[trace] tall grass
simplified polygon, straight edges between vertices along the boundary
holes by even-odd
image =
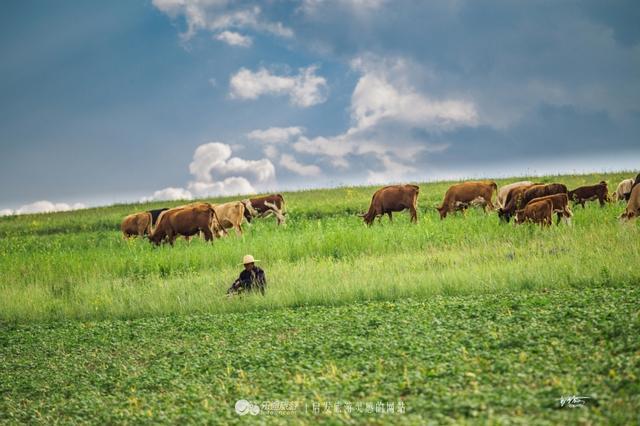
[[[143,239],[123,241],[118,229],[121,218],[131,212],[180,202],[114,206],[63,213],[0,218],[0,320],[16,321],[76,318],[130,317],[187,312],[225,312],[318,304],[342,304],[357,300],[426,297],[433,295],[590,285],[613,285],[624,282],[640,282],[640,271],[632,260],[640,256],[639,233],[637,224],[621,224],[616,220],[624,205],[611,203],[602,209],[592,202],[586,209],[575,207],[573,225],[548,228],[500,224],[496,215],[475,210],[440,221],[435,209],[450,182],[421,184],[419,225],[409,224],[408,213],[396,214],[392,224],[386,218],[367,229],[355,214],[366,210],[374,187],[364,187],[285,193],[289,218],[287,227],[277,227],[272,219],[254,222],[241,238],[233,236],[208,244],[199,239],[178,241],[174,247],[154,247]],[[238,261],[248,252],[260,259],[269,281],[267,295],[228,299],[224,292],[239,272]],[[634,173],[546,177],[535,180],[563,182],[572,187],[607,179],[612,191],[619,180]]]

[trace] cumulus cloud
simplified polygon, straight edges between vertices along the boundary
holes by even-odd
[[[230,97],[240,99],[256,99],[263,95],[288,95],[291,104],[302,107],[309,107],[326,101],[328,85],[324,77],[316,75],[317,67],[311,66],[306,68],[300,68],[298,75],[276,75],[264,68],[260,68],[256,73],[246,68],[242,68],[230,78]]]
[[[275,182],[276,173],[273,163],[268,159],[248,160],[237,157],[232,157],[232,149],[230,145],[218,142],[210,142],[197,147],[194,153],[192,161],[189,165],[189,170],[193,177],[186,188],[169,187],[155,192],[151,197],[145,197],[140,201],[185,199],[190,200],[197,197],[223,196],[256,193],[258,188],[264,188]]]
[[[166,200],[189,200],[193,199],[193,195],[189,191],[182,188],[168,187],[161,190],[155,191],[152,196],[148,197],[144,197],[139,201],[144,202]]]
[[[224,0],[153,0],[153,5],[173,19],[183,17],[188,29],[180,35],[184,40],[188,40],[201,30],[213,32],[217,32],[234,28],[249,28],[256,31],[272,34],[281,37],[289,38],[293,36],[293,31],[285,26],[280,22],[273,22],[263,18],[261,7],[253,5],[244,5]]]
[[[399,59],[392,61],[369,57],[353,60],[352,67],[361,74],[352,94],[350,108],[352,126],[343,133],[333,136],[319,136],[311,138],[301,135],[292,145],[296,152],[325,157],[333,167],[348,169],[350,156],[372,156],[378,160],[376,168],[367,172],[369,182],[376,182],[402,179],[417,170],[412,164],[421,152],[446,149],[446,145],[431,145],[423,140],[416,140],[412,133],[415,128],[426,129],[432,132],[443,132],[462,127],[476,126],[478,122],[478,115],[475,105],[470,100],[450,98],[434,98],[415,89],[410,83],[410,76],[405,61]]]
[[[230,31],[223,31],[215,36],[215,39],[226,43],[232,46],[246,47],[250,47],[252,44],[252,38],[248,36],[245,36],[239,33]]]
[[[254,160],[247,160],[236,157],[231,157],[232,151],[230,146],[226,144],[218,142],[212,142],[198,146],[194,154],[193,159],[188,168],[198,182],[211,183],[216,178],[235,176],[252,176],[257,183],[265,183],[271,181],[275,176],[275,169],[272,163],[268,159]]]
[[[302,176],[317,176],[321,174],[321,170],[318,166],[314,165],[306,165],[299,162],[292,156],[288,154],[282,154],[280,161],[280,165],[285,168],[293,172]]]
[[[4,209],[0,210],[0,216],[20,215],[25,214],[47,213],[65,211],[77,210],[87,208],[83,203],[66,204],[68,203],[54,203],[46,200],[42,200],[30,204],[24,205],[15,210],[9,209]]]

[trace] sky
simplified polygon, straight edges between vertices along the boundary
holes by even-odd
[[[0,215],[73,209],[119,202],[183,199],[331,186],[595,171],[638,170],[640,165],[640,3],[620,0],[536,0],[524,3],[501,0],[297,0],[232,1],[224,0],[57,1],[7,0],[0,23]]]

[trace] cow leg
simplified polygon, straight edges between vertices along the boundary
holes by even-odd
[[[417,223],[417,211],[415,207],[411,206],[410,209],[410,216],[411,222],[416,223]]]
[[[214,237],[212,233],[211,229],[207,228],[203,228],[202,231],[204,234],[205,241],[213,241]]]
[[[234,227],[234,229],[236,233],[237,236],[242,236],[242,230],[241,226],[236,224]]]
[[[392,212],[390,211],[388,211],[387,214],[390,220],[391,223],[392,221]]]

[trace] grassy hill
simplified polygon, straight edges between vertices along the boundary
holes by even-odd
[[[623,204],[574,208],[573,226],[517,226],[501,224],[495,214],[474,210],[441,221],[435,209],[451,182],[420,184],[419,225],[410,224],[406,212],[366,228],[356,213],[365,211],[375,187],[358,187],[285,193],[289,215],[287,227],[277,227],[273,218],[245,227],[244,237],[231,236],[208,244],[199,239],[157,248],[142,239],[123,241],[118,228],[123,215],[180,202],[120,205],[61,213],[0,218],[0,395],[0,421],[166,421],[223,419],[224,423],[257,420],[238,416],[233,409],[236,399],[305,401],[307,411],[291,416],[258,417],[267,422],[337,422],[419,424],[428,418],[437,422],[476,422],[629,423],[640,408],[637,375],[640,365],[640,315],[638,300],[640,244],[638,223],[618,223]],[[224,292],[238,274],[240,258],[248,252],[260,259],[268,279],[267,295],[228,299]],[[536,177],[537,181],[565,183],[570,188],[607,179],[612,192],[619,181],[636,172],[589,175]],[[313,413],[313,405],[340,401],[364,404],[363,413]],[[593,402],[582,408],[557,410],[555,399],[573,394],[590,396]],[[366,403],[406,403],[406,413],[368,413]],[[501,185],[521,178],[496,181]]]

